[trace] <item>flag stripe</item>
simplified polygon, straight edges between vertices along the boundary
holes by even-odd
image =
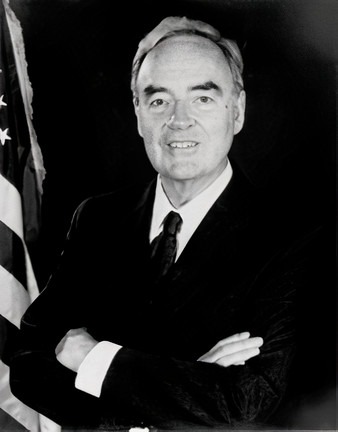
[[[0,220],[0,236],[1,240],[0,257],[0,265],[13,275],[23,286],[27,286],[26,274],[25,257],[25,253],[22,241],[9,227]]]
[[[18,327],[13,324],[5,318],[0,314],[0,333],[1,337],[0,342],[0,346],[1,360],[10,367],[10,360],[18,348],[19,332]]]
[[[20,24],[9,5],[9,0],[0,0],[0,291],[0,328],[2,339],[0,346],[2,359],[0,363],[0,403],[1,409],[32,432],[39,432],[39,415],[21,402],[10,392],[9,380],[8,359],[18,342],[17,334],[21,319],[30,303],[39,293],[26,244],[34,244],[39,233],[42,186],[44,171],[41,152],[37,140],[32,121],[32,90],[28,77],[24,43]]]
[[[14,187],[16,183],[15,172],[17,163],[14,158],[16,157],[13,154],[12,150],[9,146],[0,144],[0,174],[5,177],[7,181],[11,183]],[[2,130],[6,130],[5,124],[2,124],[1,117],[0,118],[0,127]],[[6,140],[5,144],[8,142]],[[1,88],[0,91],[1,94]]]
[[[5,178],[0,174],[0,197],[2,198],[0,201],[0,219],[19,237],[23,240],[23,234],[22,211],[21,198],[19,193],[17,189]]]
[[[0,359],[0,405],[3,410],[14,417],[18,421],[22,424],[31,432],[38,432],[39,428],[38,424],[36,420],[37,416],[35,411],[25,405],[14,396],[11,392],[8,384],[9,380],[9,368]]]
[[[30,303],[30,299],[27,290],[20,283],[15,277],[4,268],[0,266],[0,281],[1,291],[0,314],[4,316],[8,320],[19,328],[20,326],[20,321],[23,314],[27,308]]]
[[[21,424],[15,420],[15,419],[0,408],[0,430],[3,431],[27,432],[27,429]]]

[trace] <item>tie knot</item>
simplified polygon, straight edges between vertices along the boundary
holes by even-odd
[[[180,215],[174,211],[170,211],[164,220],[163,232],[167,233],[171,235],[176,236],[177,233],[180,229],[182,223],[182,219]]]

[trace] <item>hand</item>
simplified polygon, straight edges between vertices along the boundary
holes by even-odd
[[[75,372],[77,372],[82,362],[89,352],[96,346],[98,342],[87,332],[85,328],[80,328],[69,330],[57,346],[55,350],[56,358],[62,365]]]
[[[263,339],[259,337],[250,338],[250,333],[246,332],[236,334],[221,340],[209,351],[200,357],[198,361],[210,363],[215,363],[221,366],[226,367],[233,365],[243,365],[246,361],[260,353],[259,347],[263,345]]]

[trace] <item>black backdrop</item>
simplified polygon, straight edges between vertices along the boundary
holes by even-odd
[[[327,228],[328,242],[322,256],[323,281],[310,296],[317,305],[315,321],[316,334],[306,342],[313,343],[313,350],[324,365],[325,372],[311,371],[315,390],[332,386],[334,370],[334,284],[334,189],[335,109],[334,41],[337,9],[335,0],[316,0],[221,0],[141,1],[136,2],[105,0],[12,0],[11,5],[22,24],[26,47],[29,74],[34,92],[34,122],[47,173],[44,188],[41,237],[31,248],[34,266],[41,289],[56,264],[73,213],[78,204],[87,196],[108,191],[138,179],[146,179],[154,174],[146,158],[141,140],[138,136],[129,86],[131,62],[140,39],[166,15],[184,15],[213,23],[226,36],[236,39],[242,49],[245,65],[244,77],[248,100],[245,128],[236,138],[231,153],[258,187],[270,188],[272,194],[284,193],[306,223],[317,221]],[[321,418],[332,418],[323,407]]]

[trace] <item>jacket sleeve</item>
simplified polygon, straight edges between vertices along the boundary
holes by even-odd
[[[51,278],[46,288],[29,308],[23,318],[21,328],[21,343],[11,362],[11,385],[13,393],[25,403],[63,426],[74,427],[114,427],[118,425],[137,426],[141,425],[171,428],[186,426],[234,426],[265,422],[279,403],[284,393],[295,346],[294,322],[296,286],[305,283],[305,271],[304,248],[308,242],[297,246],[272,259],[270,264],[257,279],[253,288],[250,308],[251,316],[245,318],[249,331],[264,338],[265,344],[258,357],[247,362],[245,366],[222,367],[217,365],[162,356],[125,347],[120,350],[113,360],[104,381],[100,398],[96,398],[75,388],[75,374],[57,362],[54,351],[57,344],[69,329],[85,325],[78,316],[75,311],[82,306],[79,302],[84,275],[82,257],[86,247],[79,216],[83,210],[82,206],[75,215],[59,269]]]
[[[11,359],[10,366],[10,384],[13,393],[26,404],[61,425],[89,425],[94,427],[98,425],[97,398],[75,389],[75,382],[76,374],[63,366],[56,360],[55,351],[56,346],[70,328],[77,328],[83,325],[77,318],[76,312],[81,306],[81,287],[83,283],[83,253],[85,245],[78,235],[80,230],[78,220],[87,204],[83,202],[74,215],[57,270],[53,274],[44,289],[27,310],[21,321],[18,347]]]
[[[110,424],[112,407],[118,407],[121,423],[132,420],[134,424],[171,428],[187,425],[247,427],[267,425],[280,404],[286,390],[296,349],[296,326],[295,317],[298,289],[309,282],[310,244],[314,242],[315,233],[299,241],[290,248],[272,258],[270,262],[257,278],[247,302],[250,302],[251,316],[243,319],[252,335],[260,335],[265,340],[260,355],[246,362],[245,366],[233,366],[225,368],[215,364],[184,361],[178,359],[158,356],[126,348],[122,348],[114,358],[103,385],[101,397],[103,418]]]

